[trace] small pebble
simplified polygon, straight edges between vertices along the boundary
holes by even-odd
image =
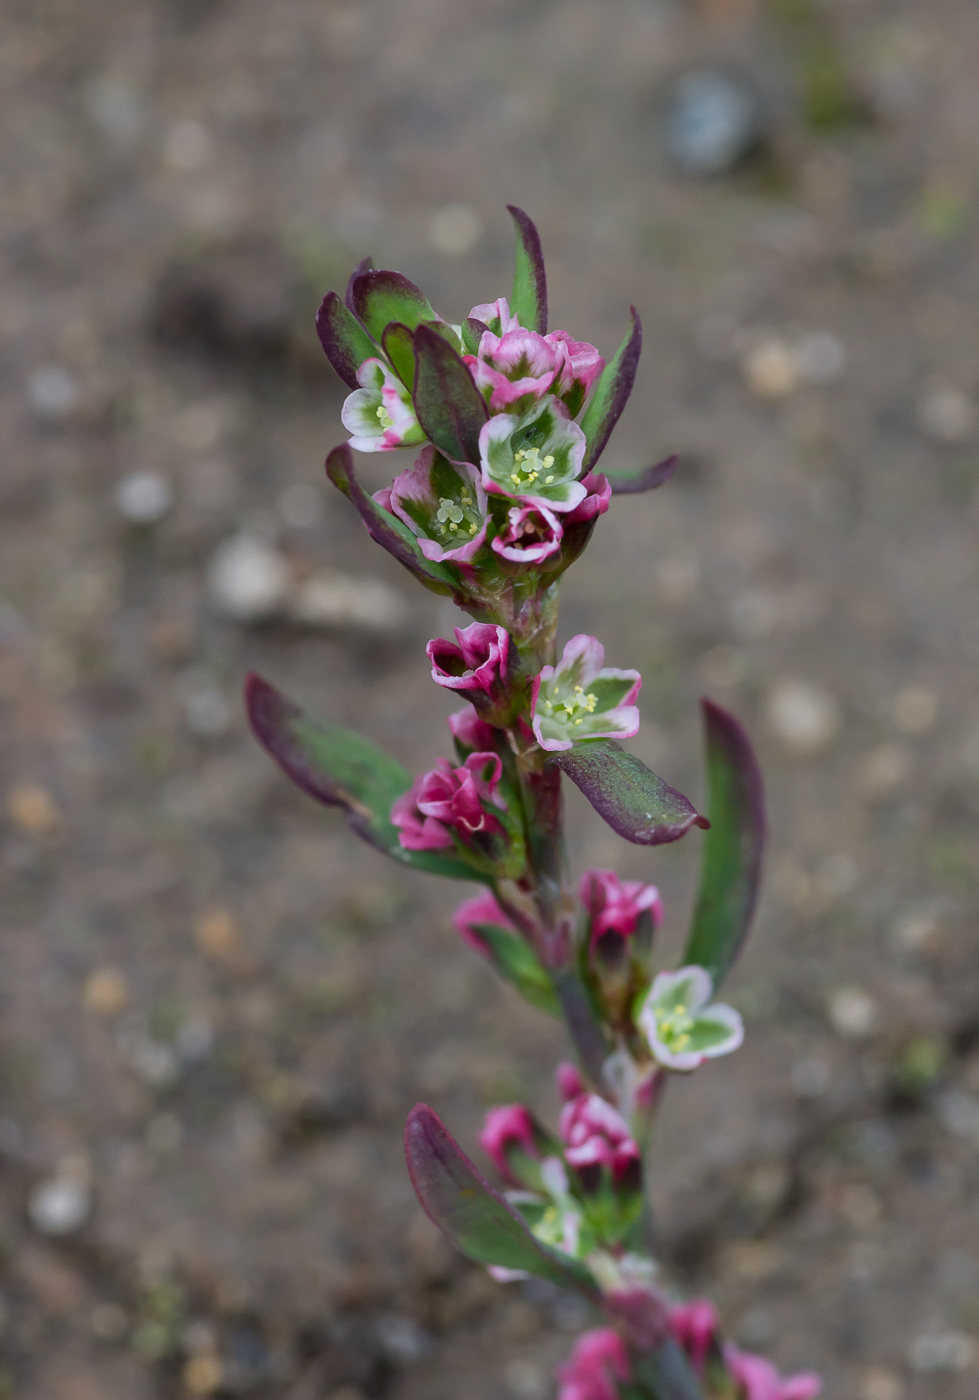
[[[951,1372],[964,1371],[972,1365],[976,1354],[976,1345],[972,1338],[961,1332],[948,1332],[919,1335],[910,1346],[910,1359],[912,1367],[918,1373]]]
[[[129,999],[129,989],[126,979],[119,970],[112,968],[102,968],[92,973],[86,980],[83,990],[83,1003],[86,1010],[101,1017],[113,1017],[125,1008]]]
[[[785,748],[792,754],[799,757],[812,757],[827,749],[840,731],[842,720],[838,704],[830,692],[816,684],[793,680],[786,680],[777,684],[768,697],[767,714],[770,726]]]
[[[31,1220],[37,1230],[43,1234],[51,1236],[63,1236],[74,1232],[87,1220],[91,1209],[91,1196],[87,1183],[75,1176],[53,1177],[35,1188],[30,1197],[28,1208]]]
[[[379,1318],[376,1324],[376,1333],[382,1350],[389,1360],[401,1365],[409,1365],[415,1363],[431,1350],[433,1343],[429,1335],[412,1319],[405,1316],[391,1314]]]
[[[782,339],[775,337],[767,337],[758,341],[744,352],[741,363],[748,386],[758,397],[773,400],[786,397],[796,389],[800,382],[800,367],[792,347]]]
[[[237,923],[229,910],[223,907],[214,907],[201,914],[194,927],[194,935],[199,949],[207,958],[219,963],[225,963],[237,960],[240,956],[242,949],[241,937]]]
[[[208,580],[211,597],[219,610],[239,622],[252,623],[268,619],[281,610],[287,599],[290,585],[290,573],[288,564],[284,557],[265,543],[248,535],[241,534],[223,542],[215,552],[208,570]]]
[[[731,170],[748,154],[761,135],[761,108],[755,93],[745,84],[723,73],[709,70],[698,70],[687,73],[675,84],[667,100],[664,131],[665,147],[672,162],[684,173],[705,177],[721,175]]]
[[[313,628],[349,627],[374,632],[388,632],[396,629],[405,620],[406,610],[401,595],[384,583],[370,578],[358,578],[331,571],[325,571],[311,577],[298,586],[289,604],[288,615],[292,621]]]
[[[8,792],[6,806],[8,818],[25,834],[35,837],[45,836],[54,831],[60,823],[60,813],[50,793],[38,784],[26,783],[16,785]]]
[[[223,1378],[223,1369],[219,1358],[212,1353],[204,1353],[191,1357],[185,1364],[182,1375],[183,1384],[189,1393],[196,1396],[207,1396],[213,1394],[221,1385]]]
[[[118,510],[124,519],[131,524],[138,525],[155,524],[166,516],[173,504],[173,494],[169,482],[161,475],[148,471],[138,471],[125,476],[117,485],[115,498]]]
[[[895,698],[893,706],[893,714],[896,725],[903,731],[910,734],[924,734],[934,728],[938,713],[938,698],[932,690],[919,686],[912,686],[901,690]]]
[[[31,406],[39,417],[52,421],[63,420],[75,408],[80,398],[80,390],[76,379],[65,369],[56,365],[47,365],[37,369],[30,378],[28,385],[28,395]]]
[[[912,758],[906,746],[896,743],[885,743],[872,750],[861,759],[856,772],[857,787],[861,795],[873,801],[890,797],[908,780],[912,771]]]
[[[183,706],[186,723],[191,732],[202,737],[219,737],[229,730],[232,720],[231,708],[208,673],[200,667],[191,667],[178,678],[176,688]]]
[[[954,445],[967,441],[974,433],[977,418],[975,401],[956,388],[945,387],[932,389],[921,400],[918,407],[919,424],[926,435],[941,444]]]
[[[867,993],[856,987],[843,987],[834,992],[829,1001],[828,1011],[830,1022],[837,1033],[846,1038],[857,1040],[866,1039],[874,1033],[879,1021],[879,1006]]]
[[[129,1061],[137,1074],[147,1085],[158,1089],[165,1088],[174,1083],[177,1078],[179,1067],[175,1052],[169,1045],[146,1038],[138,1038],[130,1048]]]
[[[483,227],[482,220],[475,210],[464,204],[450,204],[434,212],[429,223],[429,238],[432,245],[437,251],[450,255],[464,255],[475,247],[481,235]]]
[[[903,1383],[895,1371],[879,1366],[871,1366],[862,1372],[858,1385],[857,1400],[904,1400],[905,1391]]]
[[[207,1059],[213,1049],[215,1040],[215,1031],[211,1022],[202,1016],[192,1016],[182,1023],[176,1035],[176,1047],[182,1060],[188,1063],[195,1063]]]

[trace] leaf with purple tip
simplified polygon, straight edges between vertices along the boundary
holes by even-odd
[[[547,332],[548,307],[545,269],[540,239],[536,227],[524,211],[515,206],[507,205],[514,223],[517,242],[513,289],[510,304],[511,313],[519,320],[521,326],[543,335]]]
[[[352,283],[352,309],[372,337],[379,342],[387,326],[393,322],[403,323],[412,331],[422,322],[436,319],[436,314],[419,288],[401,273],[387,270],[373,270],[359,274]]]
[[[706,828],[709,824],[685,797],[652,772],[634,755],[624,750],[614,740],[593,740],[574,745],[571,749],[551,755],[552,759],[579,788],[595,809],[619,835],[636,844],[659,845],[679,840],[694,825]]]
[[[580,423],[587,443],[582,472],[583,476],[596,464],[607,443],[608,439],[630,396],[634,383],[641,350],[642,338],[641,322],[635,307],[630,307],[631,328],[612,360],[605,366]]]
[[[368,255],[358,263],[350,275],[345,292],[344,301],[350,311],[356,315],[353,292],[355,282],[361,275],[374,270],[373,259]]]
[[[708,775],[710,830],[704,841],[698,895],[683,964],[703,966],[713,977],[715,990],[736,960],[750,927],[759,888],[766,823],[762,776],[748,736],[736,717],[706,698],[702,703],[705,731]]]
[[[324,298],[316,318],[316,328],[322,347],[334,370],[345,384],[353,390],[358,390],[357,370],[365,360],[377,356],[378,350],[359,322],[334,291]]]
[[[416,367],[413,400],[417,419],[426,435],[445,456],[456,462],[464,461],[479,465],[479,433],[488,416],[488,410],[467,366],[458,353],[431,326],[419,325],[414,336]]]
[[[469,317],[464,320],[461,326],[462,340],[465,352],[474,355],[478,354],[479,346],[482,336],[488,329],[484,323],[473,317]]]
[[[679,457],[675,454],[668,458],[645,469],[635,475],[623,476],[607,474],[613,496],[619,495],[644,493],[655,489],[664,484],[672,477],[679,463]]]
[[[594,1301],[599,1293],[591,1273],[580,1263],[538,1241],[516,1210],[490,1185],[459,1146],[434,1111],[425,1104],[417,1104],[408,1116],[405,1133],[405,1149],[410,1177],[420,1203],[431,1219],[461,1253],[479,1263],[532,1273],[561,1286],[574,1288]]]

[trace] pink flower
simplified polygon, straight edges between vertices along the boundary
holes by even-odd
[[[456,645],[442,638],[432,639],[425,649],[432,663],[432,678],[440,685],[450,689],[468,692],[473,704],[491,700],[498,701],[505,698],[510,641],[506,628],[492,624],[474,623],[464,629],[455,628]]]
[[[390,486],[375,493],[374,500],[403,521],[417,538],[422,553],[432,561],[468,564],[484,543],[488,526],[486,498],[479,473],[472,465],[451,463],[429,444],[422,451],[412,466],[400,474]]]
[[[591,918],[590,944],[593,949],[606,935],[613,934],[625,939],[635,934],[642,914],[648,911],[654,928],[658,927],[663,918],[663,910],[657,887],[637,881],[622,880],[614,871],[587,870],[582,878],[579,891],[581,900]]]
[[[570,750],[575,742],[602,737],[625,738],[635,736],[639,727],[639,712],[634,703],[642,683],[638,671],[604,668],[604,649],[595,638],[580,633],[569,641],[556,667],[545,666],[534,682],[532,696],[533,728],[539,744],[547,751]]]
[[[611,485],[607,477],[602,473],[589,472],[579,483],[586,489],[587,496],[571,511],[564,518],[565,527],[592,520],[599,515],[607,512],[611,498]]]
[[[563,527],[555,514],[542,503],[515,505],[509,509],[504,527],[492,541],[492,549],[505,559],[527,565],[540,562],[552,556],[560,550],[563,536]]]
[[[483,1149],[494,1162],[503,1177],[513,1185],[520,1184],[508,1164],[507,1149],[512,1145],[536,1160],[541,1157],[536,1145],[533,1121],[528,1109],[521,1104],[492,1107],[486,1114],[478,1139]]]
[[[559,330],[548,334],[545,338],[547,342],[561,351],[563,360],[561,370],[552,388],[552,392],[564,401],[571,416],[575,418],[584,405],[596,381],[605,367],[605,360],[591,343],[573,341],[566,331]]]
[[[628,1381],[630,1373],[629,1357],[624,1343],[618,1333],[610,1328],[599,1328],[582,1334],[573,1347],[571,1358],[557,1373],[561,1384],[557,1400],[617,1400],[618,1393],[615,1381]]]
[[[705,1363],[719,1331],[719,1316],[713,1303],[704,1299],[694,1299],[687,1303],[673,1307],[669,1310],[669,1323],[674,1336],[687,1355],[696,1374],[702,1375]]]
[[[516,327],[498,336],[488,329],[481,337],[477,355],[464,355],[477,387],[486,399],[491,411],[521,414],[548,392],[565,367],[566,355],[563,350],[532,330]]]
[[[560,1062],[556,1068],[555,1073],[555,1078],[559,1094],[565,1103],[586,1092],[585,1083],[577,1067],[569,1062]]]
[[[465,843],[480,835],[490,835],[502,831],[501,823],[485,806],[491,804],[502,810],[506,805],[497,788],[501,774],[501,761],[495,753],[472,753],[462,766],[454,768],[448,759],[440,758],[435,768],[417,778],[408,792],[396,800],[391,809],[391,822],[399,831],[399,841],[404,848],[414,850],[436,849],[451,845],[453,834]]]
[[[469,314],[470,318],[480,321],[492,331],[501,336],[512,330],[520,328],[519,320],[510,311],[508,302],[506,298],[500,298],[492,303],[480,304],[472,308]]]
[[[417,421],[410,393],[386,365],[376,358],[369,358],[362,363],[357,372],[357,382],[362,386],[347,397],[341,411],[341,420],[351,434],[350,447],[363,452],[387,451],[424,442],[425,435]]]
[[[565,1147],[565,1158],[569,1164],[587,1175],[588,1186],[596,1174],[593,1169],[609,1168],[616,1184],[623,1184],[627,1177],[630,1187],[637,1183],[641,1165],[641,1155],[638,1147],[631,1137],[627,1124],[618,1111],[598,1095],[584,1092],[564,1104],[559,1121],[559,1132]]]
[[[467,751],[464,757],[470,752],[486,752],[494,750],[497,739],[497,730],[490,724],[479,718],[473,709],[468,706],[449,715],[447,723],[458,747],[463,750]]]
[[[729,1375],[741,1388],[739,1400],[813,1400],[822,1390],[821,1378],[813,1372],[806,1372],[783,1378],[774,1364],[766,1358],[742,1351],[732,1343],[727,1343],[724,1348],[724,1359]]]
[[[453,918],[453,925],[462,938],[477,952],[485,954],[489,951],[488,946],[478,931],[477,925],[494,925],[516,933],[511,922],[499,905],[494,895],[488,890],[484,890],[479,894],[464,902],[457,910]]]

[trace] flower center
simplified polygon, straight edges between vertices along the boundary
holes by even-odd
[[[510,474],[510,479],[514,486],[524,487],[535,483],[544,472],[542,485],[550,485],[554,480],[554,474],[550,470],[554,464],[553,454],[548,454],[541,458],[537,447],[529,447],[518,450],[514,457],[514,469]]]
[[[447,497],[439,499],[439,506],[435,518],[439,531],[443,538],[467,534],[471,538],[476,535],[479,528],[479,519],[473,507],[473,499],[469,490],[463,489],[457,501]]]
[[[660,1039],[672,1051],[681,1052],[690,1045],[690,1034],[695,1022],[684,1003],[680,1002],[671,1008],[656,1008],[657,1031]]]
[[[386,430],[394,426],[394,422],[383,403],[376,408],[376,416],[383,430]]]
[[[571,694],[565,698],[554,701],[548,700],[544,702],[544,710],[553,718],[580,725],[585,717],[595,711],[598,698],[591,692],[585,693],[582,686],[575,685]]]

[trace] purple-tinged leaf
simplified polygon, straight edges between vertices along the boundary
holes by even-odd
[[[358,263],[349,277],[345,293],[345,303],[351,312],[356,315],[353,292],[355,282],[358,278],[366,273],[374,270],[373,259],[369,256],[363,259]]]
[[[248,675],[244,693],[246,712],[256,738],[294,783],[318,802],[343,809],[350,827],[367,842],[404,865],[437,874],[472,880],[480,878],[466,862],[435,852],[405,850],[390,820],[391,805],[410,787],[411,775],[394,759],[365,737],[339,726],[309,716],[258,675]]]
[[[352,452],[347,444],[341,444],[329,453],[326,463],[326,471],[329,478],[356,508],[373,539],[385,549],[432,591],[443,594],[458,594],[462,592],[458,571],[452,566],[430,561],[423,554],[414,535],[402,521],[385,509],[364,491],[355,477]]]
[[[677,841],[694,825],[706,828],[710,825],[696,810],[686,797],[668,785],[636,757],[624,750],[614,740],[595,740],[573,745],[571,749],[551,755],[554,761],[580,789],[595,809],[618,834],[636,844],[657,845]]]
[[[337,294],[331,290],[323,300],[316,318],[316,328],[324,351],[334,370],[345,384],[352,390],[358,390],[357,370],[366,359],[377,356],[377,348],[350,310],[346,307]]]
[[[657,1400],[703,1400],[704,1392],[685,1354],[675,1339],[670,1336],[655,1349],[646,1353],[633,1356],[632,1378],[642,1384],[644,1395],[654,1395]]]
[[[702,702],[705,730],[708,775],[710,830],[703,844],[700,881],[689,939],[683,959],[683,965],[700,965],[712,975],[715,991],[737,958],[750,927],[759,888],[766,824],[763,779],[748,736],[736,717],[706,698]]]
[[[387,270],[366,271],[355,278],[352,285],[353,310],[371,336],[379,342],[386,327],[393,322],[403,323],[412,331],[422,322],[436,319],[436,314],[419,288],[401,273]]]
[[[385,327],[382,338],[382,346],[387,357],[401,381],[410,392],[413,387],[415,372],[415,357],[413,332],[404,323],[394,322]]]
[[[477,355],[482,335],[489,329],[483,322],[470,316],[464,320],[461,327],[463,347],[466,353]]]
[[[420,1203],[431,1219],[461,1253],[479,1263],[530,1272],[561,1286],[574,1288],[594,1301],[599,1293],[591,1273],[580,1263],[538,1241],[515,1209],[490,1185],[460,1147],[431,1108],[418,1103],[408,1116],[405,1134],[405,1149],[410,1177]]]
[[[612,495],[638,494],[648,492],[666,483],[673,475],[679,463],[679,457],[675,454],[668,458],[643,470],[635,475],[627,476],[608,475]]]
[[[513,219],[517,240],[514,280],[510,306],[511,313],[519,320],[521,326],[543,335],[547,332],[548,307],[545,269],[540,239],[536,227],[524,211],[509,204],[507,208]]]
[[[601,375],[581,420],[587,443],[582,473],[586,474],[597,462],[607,443],[608,439],[630,396],[634,382],[641,350],[642,332],[641,322],[635,307],[630,307],[632,326],[612,360],[607,364]]]
[[[417,419],[427,437],[452,461],[479,464],[479,433],[488,416],[488,409],[464,361],[431,326],[419,325],[415,332],[416,372],[413,399]]]

